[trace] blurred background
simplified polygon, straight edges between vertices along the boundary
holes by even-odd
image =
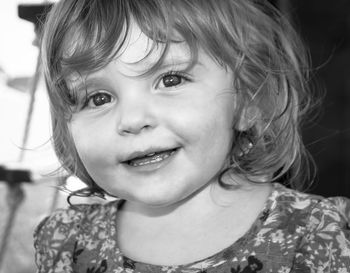
[[[32,235],[35,227],[42,218],[56,208],[66,206],[65,193],[57,191],[56,186],[61,184],[62,180],[49,175],[57,169],[59,165],[51,147],[50,138],[50,120],[45,88],[40,72],[37,68],[38,50],[36,43],[35,26],[32,13],[28,11],[19,17],[19,5],[42,4],[46,2],[37,0],[0,0],[0,173],[0,272],[13,273],[35,272],[34,253]],[[325,94],[318,118],[308,124],[303,130],[304,140],[318,167],[318,174],[315,182],[308,192],[328,196],[340,195],[350,197],[350,0],[270,0],[292,21],[310,50],[313,67],[311,84],[316,92]],[[82,187],[77,180],[72,179],[68,182],[71,189]],[[29,180],[34,182],[14,183]],[[19,169],[25,172],[14,173]],[[11,180],[11,184],[4,182]],[[27,149],[18,148],[23,146]]]
[[[35,272],[33,241],[32,235],[36,225],[55,208],[66,206],[65,194],[57,191],[56,186],[61,185],[61,180],[51,175],[57,169],[59,165],[51,147],[50,138],[50,119],[47,99],[43,80],[37,67],[38,53],[35,24],[36,4],[42,4],[42,1],[29,0],[7,0],[0,2],[0,130],[0,272],[9,273],[28,273]],[[14,172],[14,170],[22,170],[23,172]],[[22,179],[25,183],[18,184]],[[18,147],[27,147],[22,150]],[[22,9],[18,10],[21,3]],[[27,170],[31,170],[28,176]],[[11,183],[4,183],[11,180]],[[32,183],[27,182],[32,179]]]

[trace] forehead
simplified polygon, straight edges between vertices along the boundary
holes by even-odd
[[[154,42],[142,32],[138,25],[133,22],[131,22],[128,35],[127,35],[126,40],[121,48],[119,53],[117,57],[120,61],[126,64],[130,64],[139,62],[145,59],[151,52],[154,45]]]
[[[144,72],[150,69],[161,57],[164,51],[166,44],[163,42],[157,42],[153,40],[144,33],[136,23],[131,22],[127,39],[124,43],[114,61],[129,68],[133,68],[137,70],[136,72]],[[164,57],[164,63],[187,63],[191,61],[191,54],[189,46],[184,42],[174,42],[170,43]]]

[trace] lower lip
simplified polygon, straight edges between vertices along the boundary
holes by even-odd
[[[129,171],[144,172],[150,172],[155,171],[169,164],[175,157],[178,154],[179,150],[178,148],[177,150],[173,152],[170,156],[158,162],[149,163],[144,165],[138,166],[132,166],[128,164],[123,164]]]

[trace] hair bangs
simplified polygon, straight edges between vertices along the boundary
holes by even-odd
[[[75,20],[71,21],[67,30],[63,43],[61,55],[61,66],[64,71],[62,75],[65,79],[73,73],[83,74],[82,75],[96,71],[104,67],[113,59],[123,46],[127,38],[129,26],[129,14],[125,10],[124,1],[89,1],[89,4],[84,7],[83,12],[79,13]],[[109,2],[107,6],[105,2]]]

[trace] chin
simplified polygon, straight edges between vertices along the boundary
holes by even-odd
[[[146,191],[144,191],[137,194],[134,193],[126,198],[124,198],[128,201],[134,202],[135,203],[139,203],[140,205],[152,208],[170,208],[174,206],[176,206],[181,203],[186,199],[186,197],[191,195],[191,193],[187,194],[181,191],[165,191],[161,192],[158,190],[153,192],[151,191],[144,192]]]
[[[133,199],[134,202],[136,202],[144,204],[145,206],[154,207],[158,207],[158,208],[171,206],[181,201],[183,199],[182,198],[175,196],[164,195],[158,194],[152,194],[154,195],[142,196],[138,197]]]

